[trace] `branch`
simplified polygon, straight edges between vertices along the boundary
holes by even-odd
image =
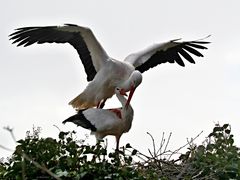
[[[146,133],[151,137],[153,145],[153,151],[154,155],[151,154],[153,153],[151,153],[149,148],[148,150],[152,157],[156,157],[156,152],[155,141],[152,135],[148,132]]]
[[[0,149],[1,148],[8,151],[12,152],[15,151],[2,145],[0,145]]]
[[[33,163],[35,166],[43,171],[44,171],[54,178],[58,180],[61,180],[61,178],[60,178],[55,174],[48,169],[42,166],[37,162],[33,160],[23,152],[21,153],[24,159],[28,160],[28,161]]]
[[[189,143],[191,143],[197,139],[203,132],[202,130],[199,134],[197,134],[193,139],[192,137],[190,141],[187,140],[187,143],[182,146],[174,151],[172,153],[169,157],[169,161],[170,159],[172,156],[172,155],[177,153],[182,149],[189,145],[191,144]],[[173,161],[176,162],[180,159]]]

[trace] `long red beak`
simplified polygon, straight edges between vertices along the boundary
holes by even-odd
[[[135,90],[135,88],[136,87],[132,86],[131,87],[128,99],[127,98],[126,107],[130,106],[129,105]]]

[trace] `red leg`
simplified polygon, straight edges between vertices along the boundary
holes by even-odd
[[[106,99],[102,100],[98,103],[97,108],[98,108],[102,109],[105,105]]]
[[[116,151],[120,150],[119,149],[119,143],[121,135],[120,136],[116,136]]]

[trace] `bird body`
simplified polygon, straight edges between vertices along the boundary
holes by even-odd
[[[127,83],[129,78],[134,71],[134,67],[130,64],[125,62],[118,61],[113,59],[110,59],[103,68],[99,70],[99,71],[92,81],[90,82],[82,93],[71,101],[69,104],[71,104],[74,108],[79,109],[83,109],[92,107],[97,106],[98,103],[103,99],[111,98],[114,94],[114,90],[116,86],[122,87],[127,91],[128,91],[130,86],[125,83]]]
[[[95,135],[96,139],[99,140],[109,135],[112,135],[116,137],[116,149],[120,148],[119,147],[119,144],[120,138],[122,134],[127,132],[130,130],[132,123],[134,113],[133,109],[130,104],[126,106],[127,99],[122,95],[121,96],[120,88],[115,88],[115,92],[117,97],[123,106],[121,108],[109,109],[105,109],[91,108],[83,110],[79,110],[77,114],[72,116],[62,122],[65,124],[67,122],[71,122],[75,124],[84,128],[89,129],[91,130],[91,134]]]
[[[200,57],[204,57],[197,49],[207,49],[204,45],[210,43],[202,40],[190,41],[185,41],[179,42],[180,39],[177,39],[162,43],[155,44],[135,53],[131,54],[124,59],[124,61],[118,61],[108,56],[108,55],[89,28],[72,24],[66,24],[63,26],[29,27],[18,28],[14,33],[10,34],[10,40],[14,40],[13,43],[17,43],[17,46],[28,46],[36,43],[40,44],[45,43],[70,43],[77,51],[84,67],[87,77],[87,81],[91,81],[80,95],[73,99],[69,104],[78,110],[98,106],[101,101],[104,101],[109,98],[114,94],[114,88],[119,87],[126,92],[130,91],[128,102],[129,103],[136,88],[142,81],[142,73],[162,63],[176,63],[181,66],[185,66],[183,59],[185,59],[191,63],[195,63],[194,59],[192,58],[190,54]]]

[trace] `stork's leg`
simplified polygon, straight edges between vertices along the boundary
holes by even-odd
[[[97,108],[99,108],[101,104],[101,100],[99,103],[98,101]]]
[[[101,100],[100,108],[102,109],[105,105],[106,100],[105,98],[102,102]]]
[[[119,143],[121,135],[120,136],[116,136],[116,151],[120,150],[119,149]]]
[[[102,109],[105,105],[106,99],[102,100],[98,103],[97,108],[98,108]]]

